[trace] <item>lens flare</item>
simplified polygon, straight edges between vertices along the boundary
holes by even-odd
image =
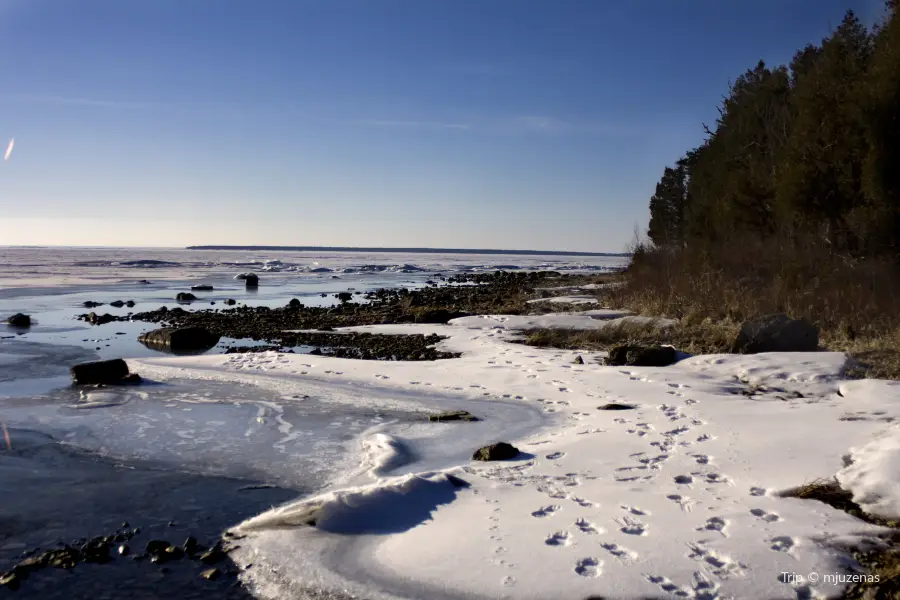
[[[14,144],[14,138],[10,140],[10,141],[4,155],[4,161],[10,160],[9,159],[9,158],[13,150]]]

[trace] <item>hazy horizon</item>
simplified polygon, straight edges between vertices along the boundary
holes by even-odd
[[[535,248],[560,251],[623,252],[648,220],[647,204],[664,167],[704,139],[703,124],[715,125],[716,105],[735,78],[762,58],[771,64],[788,62],[796,48],[820,41],[851,7],[869,24],[881,14],[883,0],[776,0],[724,5],[716,0],[618,2],[514,0],[460,1],[268,0],[258,3],[224,0],[122,2],[115,0],[0,0],[0,51],[14,59],[0,63],[0,144],[16,138],[9,160],[0,163],[0,243],[14,245],[177,247],[214,244],[492,248]]]

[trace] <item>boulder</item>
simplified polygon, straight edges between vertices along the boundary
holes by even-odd
[[[467,411],[459,410],[457,411],[448,411],[429,415],[429,421],[434,422],[459,421],[478,421],[479,419]]]
[[[74,383],[77,385],[104,384],[117,383],[129,377],[129,370],[126,362],[121,359],[112,359],[78,364],[70,368]]]
[[[138,337],[138,341],[151,349],[174,353],[200,351],[208,350],[218,343],[220,336],[216,335],[204,328],[200,327],[174,328],[167,327],[143,333]]]
[[[147,285],[151,284],[151,282],[147,280],[141,280],[136,283],[140,284]]]
[[[519,454],[519,450],[510,444],[505,442],[500,442],[495,444],[489,445],[476,450],[472,457],[473,460],[484,461],[493,461],[504,460],[514,458]]]
[[[108,313],[101,315],[94,312],[89,312],[84,319],[86,321],[93,325],[102,325],[117,320],[114,316]]]
[[[230,306],[237,304],[235,303],[237,302],[233,299],[229,299],[231,298],[224,300],[224,304]]]
[[[121,308],[121,307],[125,306],[125,302],[120,300],[110,302],[110,306],[117,308]]]
[[[7,319],[7,323],[12,326],[19,327],[31,327],[31,319],[28,315],[21,313],[17,313]]]
[[[572,364],[581,365],[585,364],[583,358],[579,355],[574,359]]]
[[[334,295],[334,297],[338,299],[343,303],[348,302],[352,299],[352,293],[348,292],[341,292]]]
[[[784,314],[773,314],[746,321],[742,324],[738,335],[732,347],[732,352],[750,354],[765,352],[802,352],[817,351],[819,329],[804,319],[793,319]]]
[[[258,276],[252,273],[248,273],[244,278],[245,282],[245,286],[248,288],[254,288],[259,286],[259,280]]]
[[[644,366],[657,367],[668,366],[676,361],[676,352],[674,348],[666,346],[620,345],[610,349],[606,364],[612,366]]]
[[[630,410],[635,408],[634,405],[619,403],[610,403],[596,407],[600,410],[616,411],[619,410]]]
[[[288,306],[291,309],[299,309],[303,307],[303,305],[300,301],[299,299],[294,298],[289,301]]]
[[[194,291],[213,291],[214,287],[212,285],[204,284],[199,284],[201,285],[197,285],[191,286],[191,290]]]
[[[196,296],[190,293],[186,293],[182,292],[177,294],[175,300],[181,302],[190,302],[196,300],[197,298]]]
[[[135,302],[134,300],[130,300],[125,303],[125,305],[128,307],[134,307],[136,303]]]
[[[103,305],[103,303],[94,301],[85,301],[82,305],[86,308],[94,308]]]

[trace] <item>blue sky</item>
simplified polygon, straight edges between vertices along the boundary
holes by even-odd
[[[622,251],[647,219],[647,202],[664,167],[703,139],[701,123],[712,124],[728,82],[759,60],[784,63],[804,44],[821,40],[850,7],[869,23],[881,13],[881,0],[264,0],[0,0],[0,140],[17,139],[10,161],[0,164],[0,244],[181,246],[191,244],[368,245]]]

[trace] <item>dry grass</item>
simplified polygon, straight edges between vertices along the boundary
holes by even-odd
[[[872,524],[895,529],[894,533],[883,536],[883,543],[874,549],[856,551],[853,555],[869,575],[877,576],[877,583],[863,583],[853,586],[845,593],[844,598],[851,599],[884,600],[900,598],[900,528],[900,520],[888,520],[864,512],[859,505],[853,502],[851,493],[841,488],[838,482],[834,478],[815,480],[799,487],[782,493],[781,496],[817,500]]]
[[[537,329],[525,331],[525,343],[532,346],[569,349],[605,351],[618,344],[670,344],[682,351],[694,354],[703,354],[728,352],[738,329],[736,325],[708,321],[695,324],[679,323],[673,326],[663,327],[655,323],[639,324],[626,321],[620,323],[611,322],[602,329],[586,331],[555,329]]]
[[[687,327],[710,320],[715,323],[737,323],[764,314],[785,313],[795,318],[806,318],[820,328],[820,342],[826,349],[849,352],[860,364],[862,376],[900,379],[900,271],[895,263],[881,260],[860,261],[837,255],[817,240],[764,241],[744,238],[716,248],[702,247],[672,251],[638,245],[622,286],[605,290],[604,299],[608,305],[631,309],[639,314],[677,318]]]

